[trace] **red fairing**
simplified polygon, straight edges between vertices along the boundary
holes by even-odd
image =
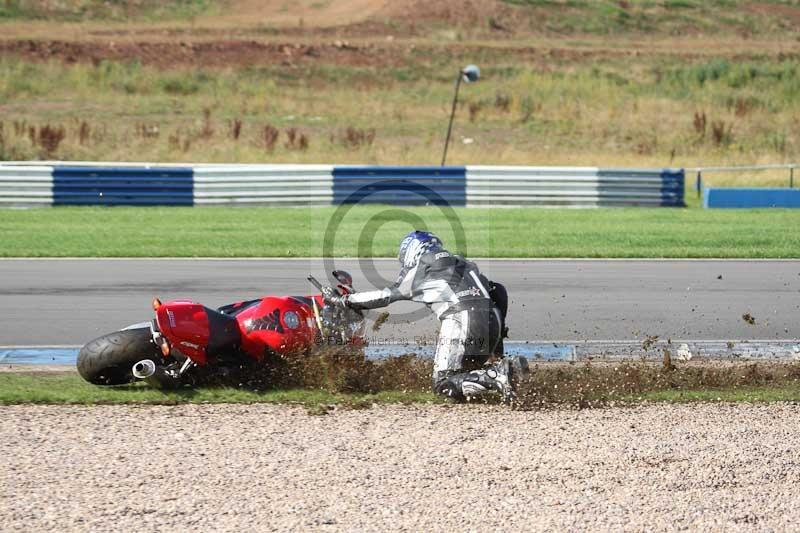
[[[207,361],[206,349],[210,338],[209,320],[204,306],[187,300],[178,300],[163,304],[156,311],[157,323],[160,331],[169,341],[172,347],[178,350],[199,365],[205,365]]]
[[[266,297],[262,299],[237,303],[220,310],[212,309],[188,300],[178,300],[156,305],[156,317],[159,330],[168,343],[169,350],[179,352],[201,366],[215,363],[219,358],[238,353],[260,362],[268,355],[290,356],[304,353],[314,347],[319,332],[314,307],[320,311],[325,307],[322,295],[306,296]],[[364,340],[358,337],[352,339],[353,344],[362,345]]]
[[[312,275],[306,278],[321,293],[310,296],[268,296],[243,300],[216,307],[209,307],[188,299],[181,299],[163,302],[156,296],[151,301],[155,319],[91,341],[78,353],[77,368],[82,377],[92,383],[106,385],[121,384],[139,378],[160,389],[214,383],[260,383],[286,362],[300,361],[309,356],[356,347],[352,354],[363,357],[365,320],[361,312],[341,305],[332,295],[352,292],[352,277],[348,272],[336,270],[331,273],[339,284],[338,290],[323,284]],[[126,357],[128,368],[120,367],[121,356]]]
[[[269,352],[284,355],[303,350],[313,345],[316,332],[316,324],[310,297],[266,297],[256,306],[247,309],[237,315],[242,333],[242,349],[252,358],[260,360]]]

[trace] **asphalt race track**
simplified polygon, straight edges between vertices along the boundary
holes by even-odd
[[[509,317],[512,338],[537,341],[562,340],[640,339],[650,335],[676,339],[800,339],[800,261],[562,260],[484,260],[478,262],[489,277],[506,283],[511,297]],[[0,260],[0,345],[77,345],[99,335],[151,317],[150,301],[155,294],[165,300],[183,296],[213,306],[267,294],[308,294],[314,290],[304,277],[310,273],[324,280],[325,265],[318,259],[215,260],[167,259],[48,259],[44,260],[12,259]],[[374,336],[382,340],[405,342],[419,335],[433,335],[436,321],[432,318],[411,321],[401,313],[416,309],[414,304],[399,303],[390,308],[394,317]],[[356,288],[363,290],[371,286],[357,260],[337,260],[335,267],[349,270],[354,275]],[[390,281],[397,274],[395,260],[375,260],[377,272]],[[751,325],[741,317],[748,312],[756,321]]]

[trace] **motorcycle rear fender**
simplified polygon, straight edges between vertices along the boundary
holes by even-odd
[[[200,366],[208,364],[209,359],[217,356],[224,352],[237,350],[241,340],[241,335],[238,323],[235,318],[190,301],[181,300],[163,303],[156,311],[156,318],[159,329],[169,342],[171,347],[178,350]]]

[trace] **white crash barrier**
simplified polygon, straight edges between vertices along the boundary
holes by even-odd
[[[684,193],[683,172],[679,170],[645,169],[604,169],[593,167],[516,167],[468,166],[466,172],[467,206],[551,206],[588,207],[617,206],[682,206]]]
[[[332,165],[215,165],[215,166],[194,166],[194,205],[222,205],[226,204],[247,205],[331,205],[333,201]]]
[[[212,205],[323,206],[341,203],[378,203],[398,205],[445,204],[472,207],[511,206],[529,207],[684,206],[684,171],[680,169],[610,169],[587,167],[478,166],[456,167],[289,165],[106,163],[53,161],[0,163],[0,206],[97,205],[158,205],[195,206]]]
[[[0,206],[11,207],[15,206],[22,207],[48,206],[53,204],[53,166],[36,166],[0,165]]]

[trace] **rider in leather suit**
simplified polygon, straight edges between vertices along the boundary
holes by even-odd
[[[369,309],[383,307],[399,300],[410,300],[425,303],[441,321],[441,325],[435,354],[433,378],[435,392],[458,400],[471,399],[493,391],[500,392],[507,402],[515,397],[516,382],[528,372],[527,360],[521,357],[504,357],[494,365],[484,366],[491,355],[503,356],[502,338],[505,334],[505,316],[507,308],[507,296],[504,286],[489,281],[471,261],[448,252],[434,234],[423,231],[412,231],[401,242],[398,258],[403,267],[397,280],[392,286],[379,290],[354,293],[330,299],[335,303],[357,309]]]

